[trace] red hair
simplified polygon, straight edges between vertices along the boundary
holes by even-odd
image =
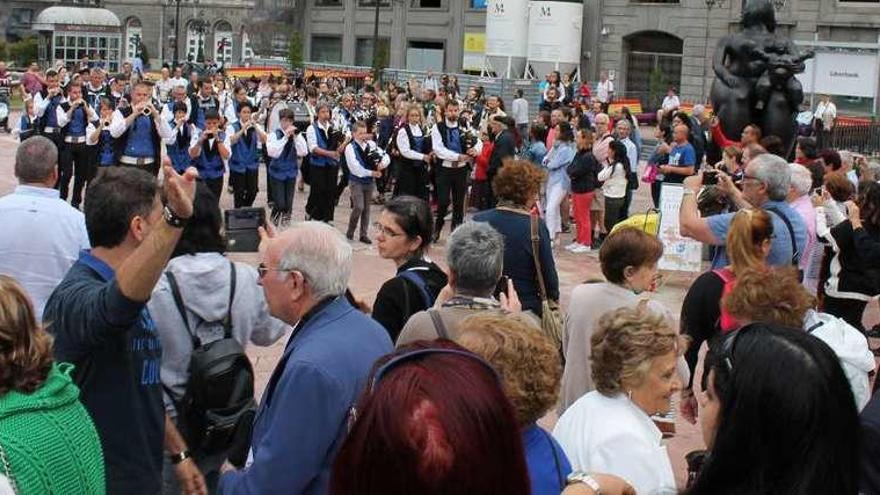
[[[498,377],[477,358],[454,354],[426,354],[395,365],[360,399],[357,418],[334,463],[330,485],[330,494],[390,495],[467,493],[472,494],[529,493],[530,485],[520,433],[512,408],[503,391]],[[378,366],[393,358],[419,349],[444,348],[470,353],[450,340],[431,342],[421,341],[402,348],[380,360]]]

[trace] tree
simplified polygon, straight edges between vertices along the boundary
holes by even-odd
[[[384,69],[388,67],[389,60],[390,44],[388,39],[383,38],[378,40],[377,45],[373,47],[373,74],[375,82],[380,83]]]
[[[648,87],[648,102],[649,108],[659,108],[663,98],[667,90],[667,81],[664,73],[659,67],[655,67],[649,74]]]
[[[303,45],[300,33],[298,31],[294,31],[291,36],[289,43],[287,55],[287,60],[291,69],[302,68],[304,59],[303,58]]]
[[[150,55],[145,44],[141,39],[139,46],[138,53],[145,68],[149,66]]]
[[[38,50],[38,44],[35,37],[29,37],[7,45],[8,56],[19,66],[24,66],[33,61],[37,60]]]

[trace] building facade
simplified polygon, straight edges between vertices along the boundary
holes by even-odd
[[[125,60],[140,56],[154,68],[159,67],[162,62],[196,60],[200,53],[203,60],[223,61],[227,64],[237,64],[254,56],[248,33],[254,14],[264,0],[198,0],[112,0],[101,2],[57,2],[46,0],[7,0],[0,12],[0,39],[15,40],[34,34],[30,27],[43,10],[54,5],[92,7],[99,6],[112,12],[118,17],[122,28],[122,41],[120,49],[120,59]],[[175,58],[175,42],[178,35],[180,39]],[[76,52],[75,57],[79,60],[81,52]],[[177,25],[179,5],[179,28]],[[278,0],[286,3],[293,0]]]

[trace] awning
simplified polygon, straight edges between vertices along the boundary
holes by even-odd
[[[121,25],[119,18],[110,10],[99,8],[67,6],[52,6],[39,13],[30,28],[36,31],[51,31],[56,29],[56,25],[89,27],[110,28],[120,29]]]

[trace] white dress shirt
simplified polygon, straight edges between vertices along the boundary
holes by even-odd
[[[0,198],[0,223],[3,227],[4,235],[0,236],[0,273],[13,277],[25,288],[33,301],[38,320],[42,318],[43,309],[49,296],[77,259],[81,250],[90,248],[83,214],[61,199],[57,190],[45,187],[18,185],[13,193]]]
[[[405,127],[398,130],[396,138],[396,142],[398,149],[403,157],[411,160],[422,161],[426,160],[426,155],[411,149],[409,140]],[[420,125],[407,124],[413,137],[420,137],[424,135]]]
[[[814,115],[814,118],[823,120],[823,124],[824,130],[830,130],[833,125],[834,121],[837,117],[837,112],[836,105],[830,101],[826,103],[820,101],[816,108]]]
[[[216,140],[216,136],[223,131],[223,138],[222,143],[230,153],[228,157],[231,157],[231,152],[230,135],[221,129],[217,129],[215,132],[215,137],[207,140],[209,148],[213,147]],[[193,125],[190,143],[190,148],[192,148],[198,144],[203,131],[194,126]],[[227,165],[228,159],[221,156],[222,161],[225,167]],[[168,139],[167,137],[163,139]]]
[[[192,124],[185,122],[181,126],[177,126],[176,121],[173,128],[169,122],[169,126],[171,129],[171,134],[167,138],[163,138],[164,143],[167,145],[172,145],[176,143],[177,137],[183,133],[185,128],[189,127],[190,136],[192,136],[197,132],[197,128]]]
[[[174,119],[173,111],[171,110],[175,102],[172,100],[171,102],[163,104],[161,109],[160,116],[165,122],[170,121]],[[185,98],[183,101],[186,107],[186,118],[189,119],[191,111],[191,102],[189,98]]]
[[[674,475],[666,447],[661,444],[662,434],[650,417],[623,394],[608,398],[595,390],[586,394],[569,407],[556,424],[553,434],[562,447],[575,471],[609,474],[619,476],[631,484],[638,494],[663,495],[677,493]]]
[[[620,141],[625,145],[627,157],[630,163],[630,171],[634,172],[638,172],[638,167],[639,159],[637,149],[635,144],[629,137]]]
[[[61,105],[56,107],[56,116],[59,127],[65,127],[69,122],[68,116],[66,111],[64,111]],[[97,115],[84,99],[83,101],[83,107],[86,112],[86,117],[87,125],[97,119]],[[70,103],[70,100],[64,99],[61,103]]]
[[[34,108],[35,114],[39,117],[43,117],[44,114],[48,106],[52,99],[52,97],[47,94],[45,99],[39,91],[34,96]]]
[[[382,155],[382,159],[378,166],[378,170],[385,169],[390,162],[390,158],[372,141],[366,141],[359,143],[355,140],[348,144],[345,149],[346,163],[351,174],[361,178],[372,177],[373,170],[366,169],[360,163],[357,158],[354,146],[360,146],[365,156],[373,149],[378,150]]]
[[[109,130],[113,138],[118,138],[126,132],[128,126],[121,112],[117,109],[113,113],[110,125],[108,130]],[[159,135],[160,139],[165,140],[171,138],[173,134],[172,130],[167,120],[163,119],[160,113],[160,117],[156,119],[151,118]]]
[[[432,130],[432,144],[435,155],[442,160],[442,166],[448,168],[457,168],[462,166],[466,163],[459,160],[459,153],[446,148],[444,144],[439,130],[439,126],[435,125]],[[482,140],[478,139],[474,148],[478,156],[482,149]],[[452,123],[447,120],[445,123],[449,130],[454,129],[459,127],[457,122]],[[463,150],[461,154],[465,154],[464,145],[464,130],[460,130],[460,137]]]
[[[307,128],[306,134],[306,138],[308,147],[308,150],[311,154],[318,147],[318,143],[317,138],[315,127],[316,125],[327,133],[330,126],[329,122],[325,123],[321,123],[320,121],[316,121]],[[335,151],[333,150],[327,150],[330,151]]]
[[[285,135],[279,139],[276,132],[272,132],[267,135],[266,145],[268,157],[275,158],[280,157],[290,138],[291,137]],[[302,158],[308,153],[308,146],[301,133],[296,133],[293,138],[298,160],[296,161],[301,162]]]

